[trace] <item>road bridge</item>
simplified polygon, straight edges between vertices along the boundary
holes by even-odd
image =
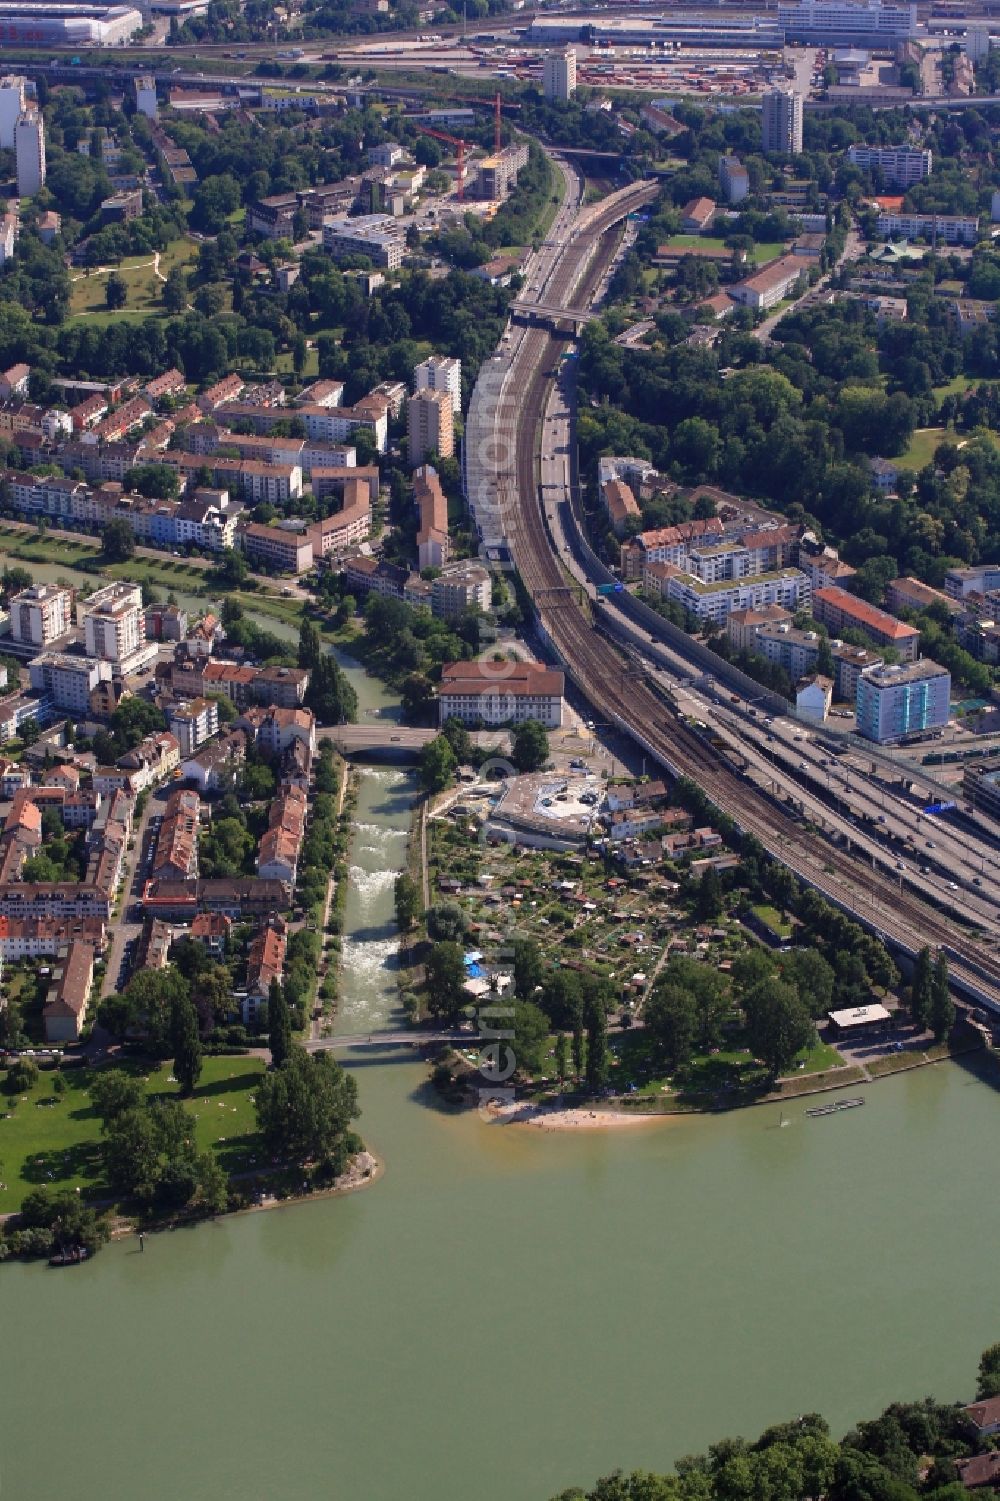
[[[434,739],[440,731],[436,728],[402,726],[390,721],[374,720],[319,729],[316,736],[320,740],[330,740],[338,751],[346,757],[354,756],[399,759],[416,759],[425,745]],[[484,749],[495,750],[504,755],[509,749],[509,734],[503,730],[480,730],[472,732],[471,737],[474,743]]]
[[[475,1046],[478,1039],[474,1033],[453,1031],[423,1032],[408,1031],[399,1033],[383,1033],[361,1034],[314,1039],[305,1044],[307,1051],[313,1052],[363,1048],[373,1050],[406,1046],[415,1047],[449,1044],[468,1046]]]
[[[511,304],[511,313],[516,317],[522,317],[529,321],[550,323],[557,327],[560,323],[572,325],[575,334],[597,315],[592,310],[566,307],[551,304],[522,301],[516,301]]]

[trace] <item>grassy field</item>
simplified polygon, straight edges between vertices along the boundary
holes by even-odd
[[[185,237],[172,242],[159,256],[159,268],[161,275],[157,277],[153,254],[125,258],[114,270],[126,281],[128,296],[124,309],[109,312],[105,306],[106,286],[111,269],[77,274],[72,285],[70,304],[71,317],[86,317],[88,322],[97,322],[99,326],[124,318],[139,318],[163,311],[161,298],[164,279],[175,265],[188,268],[197,260],[197,244]]]
[[[706,251],[719,252],[727,249],[724,238],[693,234],[678,234],[667,240],[667,249],[674,249],[689,247],[697,247]],[[784,250],[784,242],[762,242],[755,246],[757,265],[761,266],[781,255]]]
[[[91,1108],[87,1091],[92,1072],[81,1068],[60,1073],[67,1087],[61,1095],[54,1090],[55,1071],[44,1071],[29,1094],[13,1098],[0,1094],[0,1213],[16,1212],[28,1191],[42,1182],[58,1189],[79,1187],[84,1194],[100,1198],[109,1192],[102,1178],[99,1153],[100,1122]],[[195,1135],[200,1150],[215,1149],[226,1172],[236,1172],[252,1166],[260,1153],[255,1133],[253,1094],[265,1066],[256,1058],[205,1057],[201,1082],[186,1107],[195,1118]],[[177,1097],[179,1088],[171,1080],[168,1062],[146,1076],[149,1097]]]
[[[939,427],[918,430],[914,433],[906,450],[896,461],[900,467],[915,470],[920,470],[933,460],[934,451],[949,435],[949,429]]]
[[[735,1099],[742,1091],[753,1092],[765,1082],[764,1070],[754,1060],[747,1049],[736,1046],[740,1039],[738,1034],[726,1048],[694,1056],[684,1072],[676,1081],[665,1075],[652,1061],[649,1041],[642,1031],[623,1032],[612,1040],[613,1063],[609,1081],[616,1091],[632,1099],[655,1101],[673,1108],[677,1105],[701,1108],[711,1101],[728,1094]],[[824,1073],[843,1064],[842,1056],[833,1048],[817,1040],[814,1046],[799,1054],[787,1074],[805,1076]]]
[[[784,939],[791,938],[793,927],[791,921],[774,907],[766,904],[761,904],[753,907],[753,912],[759,921],[778,937]]]

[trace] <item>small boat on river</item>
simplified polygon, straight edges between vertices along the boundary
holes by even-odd
[[[864,1105],[865,1101],[863,1096],[829,1103],[823,1106],[806,1109],[805,1114],[810,1117],[824,1117]]]

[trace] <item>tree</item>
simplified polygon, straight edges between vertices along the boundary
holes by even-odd
[[[268,1039],[272,1065],[277,1068],[284,1064],[288,1057],[292,1047],[292,1033],[290,1013],[282,985],[277,979],[273,979],[270,986],[268,1001]]]
[[[298,654],[298,664],[300,668],[312,670],[319,664],[322,649],[320,634],[315,624],[307,618],[302,621],[299,635]]]
[[[936,1042],[941,1042],[947,1037],[955,1023],[955,1008],[950,996],[948,966],[946,954],[943,949],[938,951],[934,961],[929,1012],[929,1024]]]
[[[699,881],[696,900],[695,915],[699,922],[706,922],[718,917],[723,912],[723,903],[721,882],[718,873],[713,866],[709,866],[704,872]]]
[[[607,1081],[608,1071],[607,1016],[603,1000],[598,994],[589,998],[586,1009],[587,1043],[586,1076],[588,1087],[596,1093],[602,1090]]]
[[[514,1005],[513,1028],[514,1032],[513,1049],[517,1070],[528,1076],[537,1076],[543,1071],[549,1036],[548,1018],[542,1010],[532,1002],[517,1000]]]
[[[118,310],[124,307],[127,301],[128,293],[128,287],[126,282],[120,274],[113,272],[108,276],[105,288],[105,302],[108,310]]]
[[[300,1045],[293,1044],[282,1066],[267,1072],[257,1086],[255,1104],[258,1127],[269,1151],[285,1160],[300,1163],[315,1161],[339,1173],[347,1166],[349,1122],[359,1114],[356,1080],[344,1071],[328,1050],[309,1055]]]
[[[764,1063],[773,1077],[789,1067],[798,1053],[809,1046],[815,1040],[815,1031],[809,1013],[793,986],[780,979],[772,979],[753,988],[743,1000],[748,1043],[754,1055]]]
[[[801,1000],[813,1018],[824,1017],[832,1006],[835,977],[834,969],[816,949],[794,949],[782,957],[781,964],[782,976],[794,985]]]
[[[674,1073],[689,1062],[693,1052],[697,1025],[697,1011],[693,997],[685,990],[675,985],[658,985],[646,1002],[644,1009],[645,1026],[653,1044],[655,1054],[668,1073]]]
[[[543,980],[543,970],[541,950],[537,941],[532,938],[518,937],[513,942],[513,972],[515,993],[523,999],[532,999]]]
[[[565,1033],[560,1032],[557,1036],[555,1054],[555,1065],[558,1078],[561,1082],[566,1078],[569,1068],[569,1042]]]
[[[427,911],[426,920],[428,935],[433,942],[444,942],[459,943],[465,938],[469,925],[469,919],[460,904],[452,899],[434,903]]]
[[[465,987],[466,975],[463,951],[459,943],[443,941],[432,945],[425,964],[425,973],[428,1001],[428,1010],[434,1015],[455,1023],[460,1016],[469,997]]]
[[[189,996],[179,995],[173,999],[171,1014],[171,1029],[174,1054],[174,1074],[181,1086],[182,1094],[191,1095],[202,1071],[202,1048],[199,1035],[197,1013]]]
[[[89,1088],[91,1102],[104,1127],[128,1111],[140,1108],[146,1099],[144,1086],[140,1079],[118,1068],[111,1068],[96,1073]]]
[[[397,876],[394,889],[396,922],[401,932],[408,932],[413,928],[421,907],[421,893],[417,882],[408,874],[404,872]]]
[[[512,740],[512,760],[519,771],[527,773],[539,770],[548,761],[549,751],[548,735],[545,727],[536,719],[527,719],[515,728]]]
[[[119,562],[126,561],[133,557],[135,552],[135,537],[131,526],[124,519],[114,518],[106,523],[101,533],[102,548],[105,558],[110,562]]]
[[[1000,1344],[993,1344],[985,1349],[980,1357],[976,1394],[977,1400],[981,1401],[1000,1396]]]
[[[325,653],[318,656],[310,670],[310,680],[305,698],[306,706],[312,710],[320,724],[326,726],[352,722],[357,715],[357,693],[331,653]],[[310,644],[307,638],[307,651]]]
[[[185,274],[180,267],[175,265],[171,269],[163,286],[161,297],[164,307],[168,313],[177,314],[184,312],[187,307],[187,280]]]
[[[929,1026],[934,992],[933,979],[933,960],[930,948],[926,946],[919,951],[915,961],[911,988],[910,1011],[914,1022],[922,1031]]]
[[[441,732],[449,743],[459,764],[470,762],[474,752],[474,748],[471,736],[467,728],[462,721],[455,716],[451,716],[446,720]]]
[[[419,757],[418,774],[421,786],[427,791],[432,793],[441,791],[450,785],[457,763],[454,752],[447,738],[443,735],[439,735],[422,747]]]
[[[157,499],[168,499],[176,497],[179,487],[179,480],[177,471],[169,465],[160,463],[148,463],[133,467],[126,475],[126,482],[128,489],[144,496]]]

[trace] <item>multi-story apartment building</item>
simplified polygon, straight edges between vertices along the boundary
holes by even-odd
[[[29,675],[32,690],[51,703],[54,709],[75,714],[81,719],[86,718],[89,712],[91,691],[102,681],[111,681],[112,667],[109,661],[69,655],[65,653],[44,652],[29,664]]]
[[[312,567],[314,559],[312,542],[308,535],[257,523],[248,523],[240,528],[237,534],[238,542],[251,562],[273,568],[281,572],[299,574],[306,572]]]
[[[907,736],[945,727],[949,720],[951,679],[948,670],[927,658],[903,664],[874,667],[862,673],[857,682],[856,719],[858,734],[879,744],[897,741]]]
[[[448,560],[450,553],[450,541],[448,531],[448,511],[447,502],[436,470],[430,465],[423,465],[414,472],[414,496],[419,515],[417,535],[418,567],[422,571],[426,568],[443,566]]]
[[[559,51],[545,53],[543,61],[543,92],[546,99],[553,102],[567,103],[575,91],[577,83],[577,61],[575,48],[569,46]]]
[[[811,591],[807,577],[798,569],[786,568],[763,574],[738,578],[724,577],[706,581],[669,563],[650,563],[645,566],[643,581],[646,590],[678,604],[698,620],[712,620],[724,627],[731,612],[739,610],[758,610],[770,605],[777,605],[793,613],[809,607]]]
[[[803,96],[795,90],[786,88],[773,88],[766,91],[763,97],[762,144],[764,152],[778,155],[791,156],[801,154],[803,141]]]
[[[497,201],[503,201],[516,185],[518,174],[528,163],[528,148],[526,144],[519,143],[507,147],[495,154],[487,157],[480,164],[477,185],[477,197]]]
[[[749,195],[749,175],[746,167],[735,157],[723,154],[719,159],[718,172],[721,196],[731,205],[742,202]]]
[[[50,584],[35,584],[13,597],[10,603],[11,635],[15,641],[42,648],[66,634],[72,627],[72,596],[69,590]]]
[[[14,143],[16,158],[17,189],[19,198],[29,198],[34,196],[41,190],[46,178],[46,161],[43,117],[36,106],[27,106],[16,122]]]
[[[979,236],[979,221],[976,216],[954,215],[899,211],[881,213],[877,220],[877,231],[879,235],[889,238],[901,237],[911,239],[923,238],[934,243],[942,242],[948,244],[975,244]]]
[[[462,393],[461,379],[461,359],[437,355],[432,355],[414,367],[413,374],[414,390],[418,392],[428,390],[447,390],[451,396],[453,413],[460,413]]]
[[[145,619],[140,586],[116,582],[105,586],[86,599],[79,608],[85,632],[86,649],[88,656],[111,663],[122,673],[128,673],[148,655],[145,633]]]
[[[828,586],[814,592],[812,605],[814,617],[836,635],[850,629],[861,631],[879,645],[892,647],[906,663],[916,659],[919,647],[920,635],[918,630],[836,586]]]
[[[218,732],[219,724],[218,704],[215,700],[199,697],[172,706],[167,710],[168,728],[178,742],[181,759],[188,759],[208,740]]]
[[[933,161],[933,152],[929,149],[895,146],[876,146],[864,144],[852,144],[848,149],[849,161],[863,171],[869,172],[876,171],[890,184],[906,188],[930,177]]]
[[[521,723],[534,718],[551,730],[561,726],[564,689],[564,674],[533,662],[513,661],[491,662],[472,660],[444,665],[438,693],[439,723],[443,724],[451,717],[457,717],[465,723],[492,726]]]
[[[423,464],[429,454],[434,453],[443,458],[451,457],[454,450],[452,397],[447,389],[417,390],[408,403],[407,412],[408,455],[411,468]]]
[[[469,609],[477,609],[485,613],[489,610],[491,602],[491,582],[488,570],[480,564],[462,561],[447,566],[431,583],[431,612],[437,617],[451,620],[459,618]]]

